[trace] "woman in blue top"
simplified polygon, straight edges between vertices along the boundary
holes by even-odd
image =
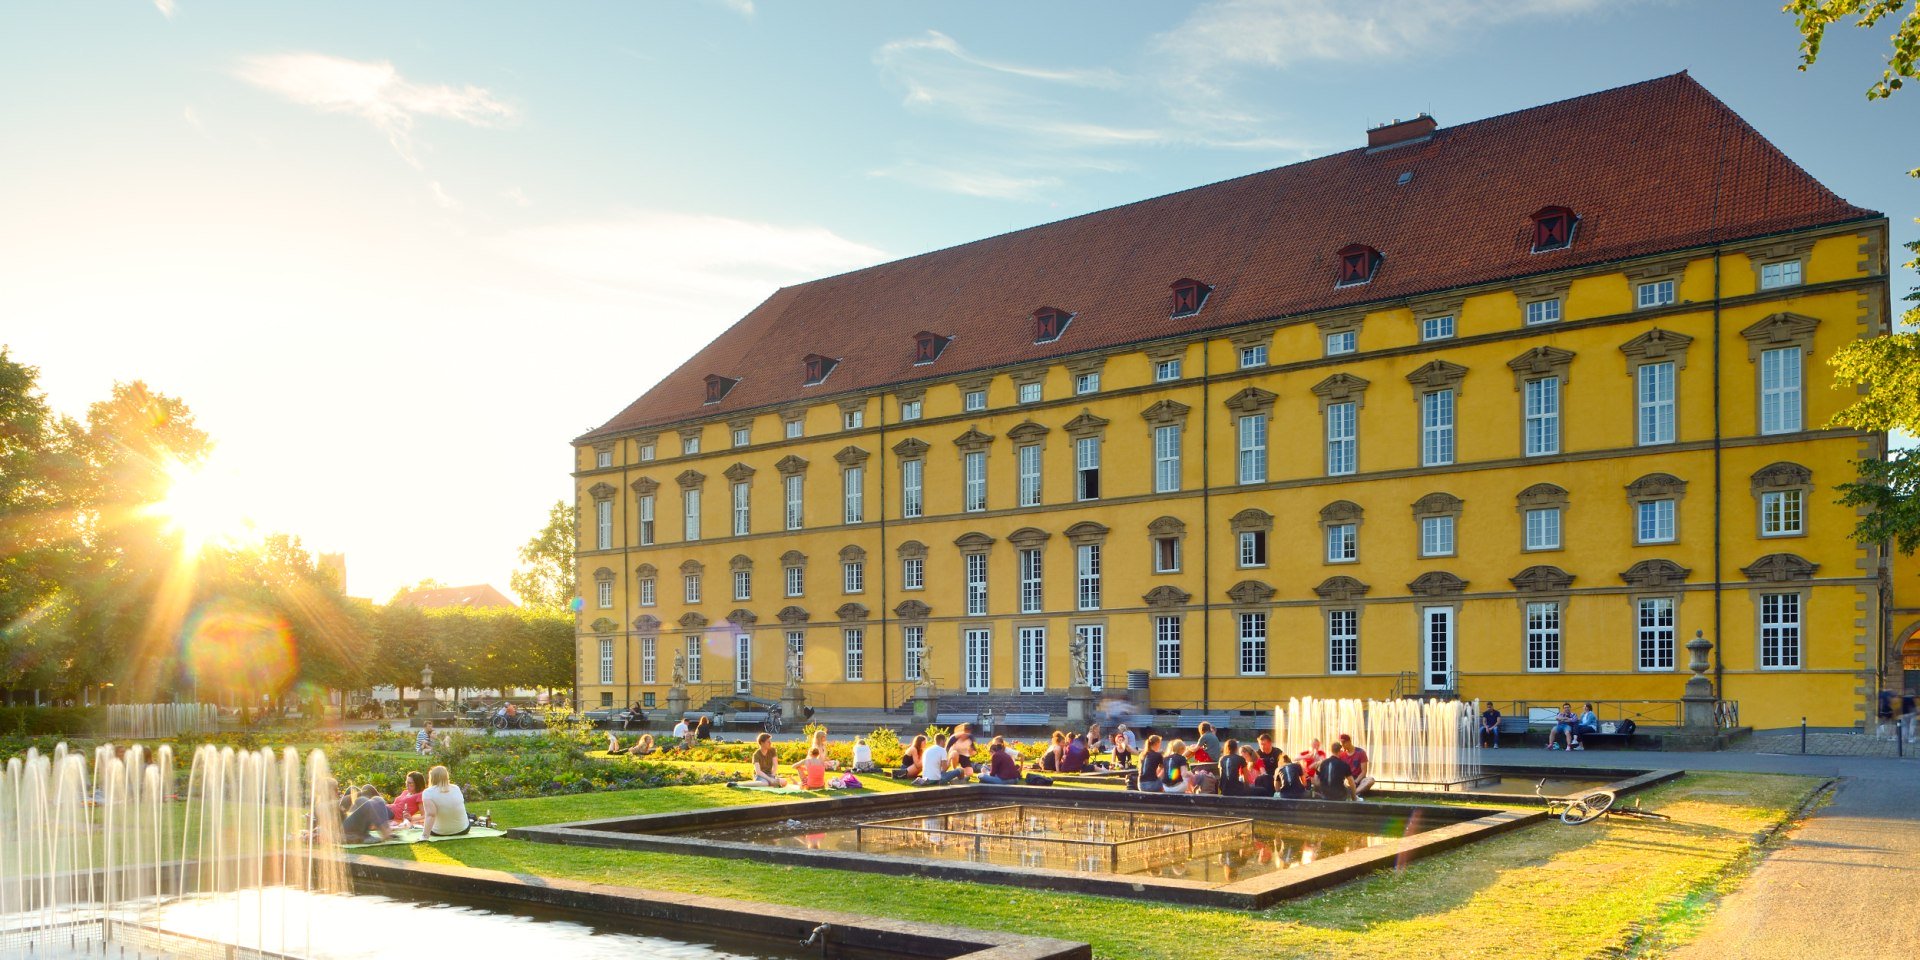
[[[1187,745],[1183,740],[1174,740],[1168,746],[1164,772],[1161,781],[1166,792],[1183,792],[1185,788],[1185,777],[1188,764]]]

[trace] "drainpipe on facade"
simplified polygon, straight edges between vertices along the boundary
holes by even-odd
[[[1202,508],[1202,602],[1199,608],[1202,628],[1202,692],[1201,711],[1207,711],[1210,705],[1211,653],[1211,597],[1210,575],[1213,556],[1210,547],[1212,526],[1210,508],[1211,495],[1210,468],[1210,419],[1211,411],[1210,388],[1210,355],[1212,344],[1211,338],[1202,340]]]
[[[887,450],[886,394],[877,396],[878,408],[877,418],[879,430],[876,442],[878,447],[872,459],[875,466],[878,483],[879,548],[875,559],[879,569],[878,645],[881,659],[879,681],[881,700],[879,706],[883,711],[889,709],[889,667],[888,652],[890,641],[888,636],[889,586],[888,572],[892,561],[887,555],[887,503],[885,494],[888,469],[884,458]]]
[[[629,651],[635,647],[631,611],[637,581],[623,590],[623,619],[620,632],[625,641],[624,645]],[[615,495],[624,515],[626,498],[631,494],[629,475],[631,464],[637,455],[637,445],[630,440],[621,445],[630,447],[630,453],[622,456],[622,477],[621,490]],[[622,526],[622,569],[617,582],[625,583],[625,574],[633,569],[630,562],[631,544],[637,540],[637,518],[633,529],[634,537],[626,537],[627,529],[623,515]],[[631,686],[633,674],[630,670],[623,672],[627,678],[623,690],[625,697],[622,707],[630,707],[633,702]],[[575,710],[579,713],[579,702],[576,688],[575,697]],[[577,679],[579,671],[577,667],[575,673]]]
[[[1713,478],[1714,498],[1713,521],[1713,615],[1714,633],[1713,660],[1715,693],[1721,700],[1726,699],[1722,651],[1724,644],[1723,621],[1723,496],[1722,369],[1722,292],[1721,288],[1722,250],[1716,246],[1713,255],[1712,335],[1713,339]]]

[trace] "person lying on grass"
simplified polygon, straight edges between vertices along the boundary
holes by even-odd
[[[359,788],[357,802],[342,822],[341,832],[342,842],[350,844],[371,843],[376,835],[381,842],[393,837],[393,814],[389,806],[373,785],[367,784]]]

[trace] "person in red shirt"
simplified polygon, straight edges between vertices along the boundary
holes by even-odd
[[[1338,740],[1345,748],[1347,761],[1352,768],[1353,791],[1355,800],[1365,800],[1365,794],[1374,782],[1369,773],[1370,761],[1365,751],[1354,745],[1351,734],[1339,734]]]
[[[795,764],[795,770],[801,778],[803,788],[809,790],[825,789],[825,774],[828,768],[819,746],[810,747],[807,757]]]
[[[389,805],[394,823],[416,822],[421,815],[422,795],[427,785],[424,775],[416,771],[406,773],[404,790]]]
[[[1008,748],[1004,738],[997,736],[990,742],[989,749],[988,772],[980,775],[979,782],[986,784],[1017,784],[1021,782],[1021,765]]]

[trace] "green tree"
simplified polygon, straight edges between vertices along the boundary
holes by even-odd
[[[61,429],[37,387],[38,369],[15,361],[8,350],[0,346],[0,688],[33,685],[50,678],[66,644],[63,638],[67,610],[59,583],[73,559],[74,518],[68,493],[61,482],[65,473]]]
[[[1900,329],[1883,338],[1852,341],[1832,357],[1836,389],[1861,389],[1862,397],[1835,417],[1836,424],[1863,430],[1920,433],[1920,329],[1920,305],[1904,311]],[[1828,28],[1849,18],[1863,30],[1898,17],[1890,38],[1891,53],[1879,78],[1865,90],[1869,100],[1889,98],[1915,76],[1920,50],[1920,6],[1901,14],[1906,0],[1790,0],[1783,9],[1794,16],[1802,36],[1800,69],[1805,70],[1817,61]],[[1859,462],[1859,480],[1840,485],[1840,504],[1866,509],[1852,536],[1861,543],[1891,542],[1905,555],[1920,549],[1920,450],[1906,448],[1890,451],[1885,458]],[[1914,257],[1904,266],[1920,270],[1920,241],[1905,244]],[[1911,303],[1920,303],[1920,289],[1902,298]],[[1920,178],[1920,167],[1908,172]]]
[[[546,525],[519,549],[518,557],[525,567],[514,572],[510,578],[510,587],[527,607],[546,609],[569,609],[576,594],[574,559],[577,517],[576,508],[561,499],[550,508]]]

